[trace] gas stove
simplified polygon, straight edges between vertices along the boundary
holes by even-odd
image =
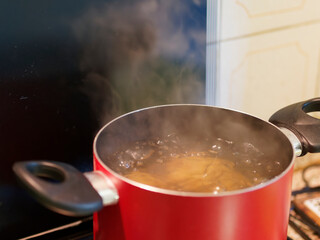
[[[320,165],[316,163],[307,166],[299,170],[295,171],[293,178],[292,206],[291,208],[289,220],[289,229],[288,234],[292,239],[297,240],[312,240],[320,238],[320,186],[319,182],[320,170]]]

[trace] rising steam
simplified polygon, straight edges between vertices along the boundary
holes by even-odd
[[[200,20],[198,15],[194,14],[194,10],[204,5],[206,1],[198,1],[141,0],[137,1],[117,1],[105,3],[90,9],[74,22],[73,28],[82,50],[80,64],[80,68],[85,74],[83,89],[90,97],[95,110],[102,124],[114,117],[125,112],[147,106],[170,103],[203,103],[205,98],[204,92],[205,26],[205,15]]]

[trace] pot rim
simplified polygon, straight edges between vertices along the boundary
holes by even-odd
[[[242,194],[255,191],[266,187],[278,181],[287,174],[293,168],[295,157],[296,159],[294,148],[292,144],[286,135],[275,125],[271,123],[253,115],[240,111],[228,108],[214,106],[210,105],[200,104],[166,104],[164,105],[158,105],[139,109],[132,111],[119,116],[110,121],[102,127],[96,135],[94,139],[93,146],[94,157],[106,170],[119,179],[129,184],[142,189],[162,194],[177,196],[188,197],[219,197],[235,195]],[[222,192],[217,194],[205,192],[189,192],[170,190],[162,188],[156,187],[138,182],[125,177],[108,167],[100,157],[97,150],[97,144],[100,134],[111,124],[119,119],[138,112],[156,108],[168,107],[172,107],[175,106],[195,106],[213,108],[225,110],[235,112],[237,112],[256,119],[272,126],[275,130],[280,132],[288,141],[291,147],[292,151],[292,155],[290,163],[284,171],[280,174],[265,182],[249,187],[237,190],[229,191]]]

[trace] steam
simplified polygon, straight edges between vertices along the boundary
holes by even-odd
[[[140,0],[138,1],[117,1],[105,3],[87,10],[82,16],[73,23],[73,29],[82,50],[80,64],[81,70],[85,75],[83,90],[91,98],[93,106],[102,124],[106,122],[117,115],[136,109],[153,105],[172,103],[203,103],[205,98],[204,93],[204,77],[203,73],[205,54],[205,24],[193,13],[194,9],[205,4],[204,0],[185,1],[153,0]]]

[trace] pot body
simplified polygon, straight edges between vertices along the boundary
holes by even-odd
[[[287,228],[289,214],[294,155],[292,146],[289,141],[279,129],[271,124],[246,114],[228,110],[211,107],[189,106],[172,106],[144,110],[123,116],[106,125],[97,135],[94,145],[94,169],[103,172],[111,179],[118,191],[119,201],[117,205],[105,207],[94,215],[94,235],[97,240],[105,239],[128,240],[192,240],[196,239],[233,240],[287,240]],[[224,138],[251,142],[263,148],[268,153],[267,161],[281,160],[286,167],[282,173],[267,182],[251,188],[219,195],[207,194],[200,195],[167,193],[156,188],[150,188],[124,178],[112,169],[112,159],[108,159],[108,154],[120,147],[124,143],[161,135],[163,131],[167,134],[173,131],[188,135],[209,133]],[[201,114],[205,116],[208,121],[203,121]],[[196,116],[190,119],[190,114]],[[188,122],[183,121],[188,118]],[[272,154],[269,149],[273,149]]]
[[[204,240],[208,239],[221,240],[286,240],[290,201],[293,166],[280,179],[262,188],[247,192],[233,195],[205,197],[175,196],[146,190],[130,184],[112,175],[95,157],[94,161],[95,169],[103,172],[110,177],[116,186],[120,197],[118,205],[105,207],[94,215],[94,236],[96,240],[108,239],[121,240],[190,240],[199,239]]]

